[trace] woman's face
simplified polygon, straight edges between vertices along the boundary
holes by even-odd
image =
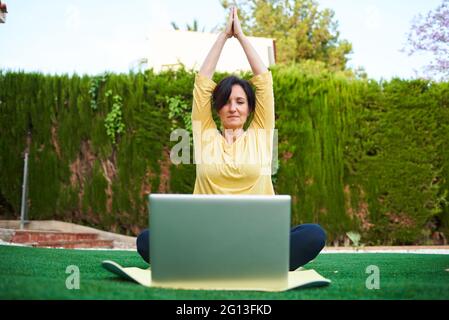
[[[234,130],[243,128],[249,114],[249,109],[248,100],[245,92],[241,86],[236,84],[237,85],[233,85],[231,93],[227,102],[218,112],[224,129],[230,129]]]

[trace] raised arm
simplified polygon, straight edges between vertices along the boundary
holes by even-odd
[[[234,6],[233,11],[233,23],[234,35],[239,41],[243,48],[254,75],[250,82],[255,86],[256,102],[255,114],[250,126],[252,128],[257,128],[270,129],[274,128],[275,123],[274,101],[272,76],[271,74],[246,36],[243,34],[237,13],[237,10]]]
[[[224,31],[221,32],[209,52],[207,56],[200,69],[199,74],[210,79],[211,79],[215,71],[217,63],[227,39],[231,38],[233,35],[233,8],[231,8],[227,25]]]
[[[211,129],[216,130],[216,125],[213,119],[211,105],[212,94],[216,85],[212,78],[219,58],[225,43],[233,34],[232,28],[233,18],[232,10],[230,11],[228,23],[224,31],[220,33],[202,65],[199,71],[195,77],[195,81],[193,91],[192,113],[191,114],[193,135],[195,150],[200,150],[205,131]]]
[[[233,11],[233,23],[234,35],[240,43],[247,57],[249,63],[251,67],[252,71],[255,76],[267,72],[268,70],[258,54],[251,44],[247,37],[243,33],[237,12],[237,8],[233,7],[231,10]]]

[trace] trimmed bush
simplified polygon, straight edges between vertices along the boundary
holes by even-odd
[[[279,148],[279,169],[273,177],[276,193],[292,195],[292,224],[319,222],[327,231],[329,244],[347,242],[346,232],[360,233],[362,244],[416,244],[443,243],[449,235],[448,191],[449,187],[449,153],[445,143],[449,140],[449,83],[394,79],[388,82],[355,79],[347,75],[330,73],[326,70],[305,65],[291,65],[272,68],[273,73]],[[148,218],[146,195],[151,192],[192,193],[195,179],[195,164],[173,164],[170,160],[170,149],[179,141],[170,141],[171,128],[189,128],[188,117],[182,116],[186,106],[191,106],[194,73],[183,69],[156,74],[151,71],[135,74],[104,74],[96,77],[86,76],[48,75],[18,72],[0,72],[0,214],[6,218],[19,217],[24,152],[30,139],[29,191],[30,219],[57,219],[76,222],[112,231],[134,235],[147,226]],[[227,74],[217,73],[213,79],[217,82]],[[252,75],[247,73],[240,75],[247,79]]]

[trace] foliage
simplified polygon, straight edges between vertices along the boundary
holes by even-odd
[[[91,107],[93,110],[97,110],[97,102],[100,86],[106,82],[108,74],[104,73],[103,75],[97,76],[92,78],[90,82],[89,95],[90,93],[91,99]]]
[[[113,144],[116,144],[116,139],[118,135],[124,132],[125,126],[122,119],[122,98],[118,95],[113,95],[113,107],[110,113],[108,113],[105,119],[105,126],[107,135],[111,138]],[[111,95],[113,91],[108,91],[106,94],[107,97]]]
[[[348,41],[339,39],[338,24],[334,19],[334,12],[329,9],[319,10],[317,0],[272,0],[268,1],[258,0],[241,0],[236,2],[242,22],[242,27],[245,33],[250,36],[275,38],[276,42],[276,59],[278,63],[291,63],[307,60],[323,61],[330,70],[345,70],[348,59],[347,55],[351,53],[353,47]],[[221,0],[222,6],[227,8],[235,3],[226,0]]]
[[[196,19],[194,19],[192,24],[186,24],[186,31],[191,31],[198,32],[200,31],[199,28],[198,20]],[[174,22],[172,20],[171,24],[174,30],[180,30],[179,26]],[[201,32],[205,32],[205,27],[203,27],[201,31]]]
[[[420,52],[428,52],[432,54],[434,58],[434,63],[432,63],[426,67],[426,74],[429,76],[434,76],[439,77],[442,79],[449,79],[449,0],[443,0],[440,6],[439,6],[433,11],[428,12],[425,17],[421,14],[415,17],[408,35],[408,45],[404,49],[410,55]]]
[[[169,108],[169,112],[168,116],[172,123],[171,129],[172,131],[180,127],[184,128],[190,132],[192,132],[192,125],[190,113],[190,106],[184,101],[183,101],[181,96],[177,95],[178,96],[171,97],[167,96],[166,99]]]
[[[360,246],[360,242],[361,236],[358,232],[350,231],[346,233],[346,234],[353,244],[353,246],[358,247]]]
[[[356,77],[343,71],[333,73],[322,63],[310,60],[303,63],[272,67],[279,146],[279,169],[273,178],[276,193],[292,195],[292,224],[312,222],[320,223],[328,234],[328,243],[344,243],[348,230],[360,234],[365,245],[382,244],[443,243],[449,236],[449,150],[446,146],[449,139],[449,83],[398,79],[380,83]],[[92,110],[90,89],[94,77],[73,75],[52,76],[36,73],[0,72],[0,215],[11,218],[19,216],[23,161],[27,132],[31,129],[29,191],[30,219],[56,219],[80,223],[112,231],[135,235],[148,224],[148,205],[146,195],[151,192],[192,193],[195,180],[195,164],[170,163],[170,150],[176,142],[170,141],[171,128],[188,128],[195,73],[182,69],[154,74],[151,70],[143,73],[124,75],[109,74],[107,80],[99,87],[96,110]],[[213,80],[217,82],[227,74],[216,73]],[[109,122],[111,134],[104,127]],[[120,125],[126,126],[126,134],[121,130]]]

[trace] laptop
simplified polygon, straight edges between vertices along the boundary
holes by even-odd
[[[317,286],[330,284],[330,280],[324,278],[313,270],[289,272],[290,215],[291,209],[291,197],[287,195],[219,195],[149,194],[150,268],[146,270],[137,268],[124,268],[112,261],[103,261],[103,267],[123,277],[151,287],[182,289],[281,291],[305,285]]]

